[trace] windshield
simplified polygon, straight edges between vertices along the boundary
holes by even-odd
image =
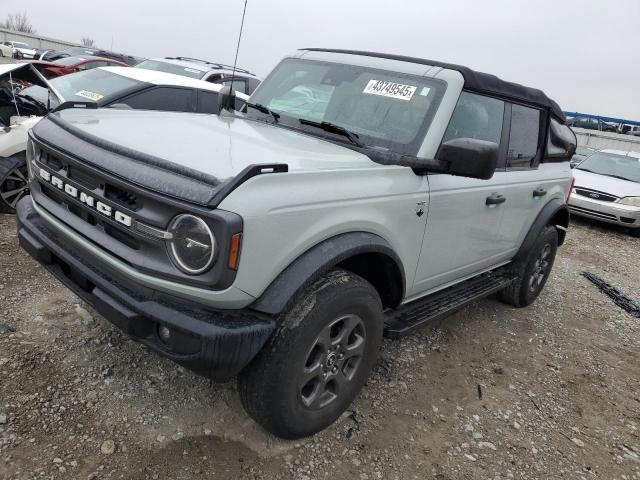
[[[577,146],[575,152],[575,153],[579,155],[588,156],[595,152],[596,150],[592,148],[588,147],[581,146]]]
[[[69,65],[73,65],[83,61],[87,59],[85,57],[77,56],[68,56],[70,57],[65,57],[54,61],[53,63],[60,65],[68,66]]]
[[[15,47],[22,48],[30,48],[28,44],[21,42],[12,42]]]
[[[250,99],[252,103],[263,106],[280,115],[278,124],[304,129],[308,133],[348,142],[345,137],[335,137],[322,130],[302,127],[300,121],[325,122],[342,127],[357,136],[359,141],[366,146],[411,155],[416,155],[445,88],[442,82],[429,78],[358,66],[296,59],[286,59],[278,65]],[[261,115],[256,109],[249,109],[248,114]]]
[[[194,68],[156,60],[149,59],[143,61],[135,66],[135,68],[140,68],[157,71],[165,72],[197,79],[201,79],[205,73],[204,71]]]
[[[640,159],[632,157],[597,152],[585,159],[576,169],[623,179],[635,182],[640,183]]]
[[[49,82],[61,95],[65,101],[92,101],[99,102],[104,99],[104,102],[109,101],[114,97],[137,86],[143,87],[145,83],[115,74],[98,68],[90,70],[74,73],[49,80]],[[48,89],[36,86],[32,86],[21,91],[19,95],[28,95],[44,103],[46,102]]]

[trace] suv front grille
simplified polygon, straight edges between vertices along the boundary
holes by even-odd
[[[574,192],[579,195],[593,199],[606,202],[614,202],[620,198],[610,194],[595,190],[579,187],[575,187]]]

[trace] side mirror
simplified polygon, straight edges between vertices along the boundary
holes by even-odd
[[[236,101],[235,91],[229,86],[223,86],[218,93],[218,116],[224,109],[229,110],[233,110],[235,106],[235,99]]]
[[[469,138],[459,138],[446,141],[442,146],[438,158],[439,161],[447,165],[447,173],[458,176],[482,179],[490,179],[494,174],[498,160],[499,147],[496,143],[487,141]]]

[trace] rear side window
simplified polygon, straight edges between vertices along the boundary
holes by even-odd
[[[531,167],[533,161],[537,155],[540,129],[540,111],[535,109],[515,104],[512,104],[511,124],[507,156],[507,168],[514,168]]]
[[[192,105],[193,103],[193,91],[189,89],[166,87],[158,87],[132,95],[116,103],[126,104],[135,109],[187,112],[193,111]]]
[[[213,92],[199,91],[198,94],[198,113],[209,113],[211,114],[218,113],[218,94]]]
[[[443,143],[453,139],[467,138],[489,141],[500,145],[505,105],[504,102],[500,100],[468,92],[462,92],[455,108],[448,126],[443,138]]]

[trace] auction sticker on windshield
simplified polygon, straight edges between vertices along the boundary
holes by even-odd
[[[407,85],[386,81],[373,79],[375,80],[370,80],[363,91],[363,93],[383,96],[407,101],[411,99],[417,88],[416,86]]]
[[[90,100],[97,101],[105,97],[104,96],[98,93],[97,93],[84,90],[81,90],[77,92],[76,91],[75,96],[78,96],[86,98]]]

